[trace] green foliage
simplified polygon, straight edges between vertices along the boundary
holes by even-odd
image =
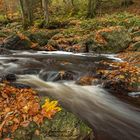
[[[84,29],[92,30],[95,29],[99,29],[111,26],[124,26],[126,28],[131,28],[135,27],[140,26],[140,20],[139,16],[138,16],[124,12],[122,13],[115,14],[109,15],[105,15],[105,16],[101,18],[97,18],[88,20],[84,20],[86,21],[82,22],[81,27]]]
[[[0,15],[0,23],[5,24],[7,24],[9,22],[8,19],[6,19],[4,15]]]
[[[42,28],[45,27],[45,21],[41,19],[36,19],[38,20],[34,21],[34,26],[38,28]]]

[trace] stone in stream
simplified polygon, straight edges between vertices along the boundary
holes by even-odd
[[[1,48],[2,46],[2,44],[0,44],[0,51],[0,55],[9,55],[13,53],[9,50],[4,48]]]
[[[7,80],[5,81],[11,82],[15,82],[17,78],[15,74],[9,73],[8,74],[1,76],[1,82]]]
[[[49,72],[43,71],[45,72],[40,73],[39,77],[45,81],[53,81],[54,82],[64,80],[73,80],[77,79],[77,75],[79,75],[75,72],[69,71],[47,71]]]
[[[9,85],[18,89],[29,89],[32,88],[28,85],[20,83],[12,82],[10,83],[9,84]]]
[[[91,129],[86,125],[79,119],[74,115],[68,112],[63,109],[63,110],[56,114],[56,116],[51,120],[46,119],[43,124],[39,127],[34,123],[30,123],[30,125],[26,128],[19,128],[14,134],[15,139],[18,140],[93,140],[94,138],[92,129]],[[36,134],[36,129],[38,132],[38,134]]]

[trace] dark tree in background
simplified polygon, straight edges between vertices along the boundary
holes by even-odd
[[[42,5],[44,13],[44,19],[47,25],[49,22],[49,0],[42,0]]]
[[[128,7],[128,6],[133,4],[134,3],[133,0],[123,0],[121,4],[123,7]]]
[[[32,8],[33,2],[32,0],[20,0],[20,5],[22,14],[23,24],[26,29],[26,26],[31,25],[32,25],[33,21],[33,12]]]
[[[97,10],[101,2],[101,0],[88,0],[88,5],[87,14],[87,18],[92,18],[96,16],[97,12]]]

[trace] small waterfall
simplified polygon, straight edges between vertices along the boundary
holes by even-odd
[[[4,75],[8,73],[12,73],[17,75],[19,82],[27,84],[35,88],[43,96],[50,96],[53,98],[58,100],[63,107],[80,117],[92,127],[95,133],[97,140],[140,140],[140,109],[133,106],[120,100],[98,86],[82,86],[76,85],[74,81],[64,81],[50,82],[56,79],[58,72],[62,70],[63,71],[72,72],[73,78],[68,80],[75,80],[82,75],[85,75],[90,72],[94,73],[97,68],[107,68],[99,63],[101,61],[116,61],[121,63],[122,61],[121,59],[117,59],[114,55],[109,55],[83,54],[78,54],[62,52],[27,52],[15,51],[12,55],[4,56],[0,56],[0,75]],[[129,96],[136,96],[138,95],[133,93]]]
[[[140,138],[140,109],[139,109],[121,101],[117,98],[113,96],[109,93],[100,87],[98,86],[80,86],[76,85],[72,82],[55,83],[51,82],[47,82],[40,80],[37,76],[29,75],[19,76],[19,81],[33,86],[34,87],[44,96],[50,96],[59,101],[63,107],[67,108],[70,111],[77,115],[88,123],[97,133],[97,139],[102,140],[139,140]]]

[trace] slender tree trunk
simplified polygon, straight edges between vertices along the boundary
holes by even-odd
[[[33,2],[32,0],[25,0],[26,4],[25,7],[26,5],[27,11],[28,19],[30,26],[33,22],[33,7],[32,9],[33,4],[32,6]]]
[[[26,20],[26,18],[24,8],[23,0],[18,1],[20,2],[21,12],[22,14],[23,26],[25,26]]]
[[[74,8],[75,4],[74,6],[74,0],[71,0],[71,3]]]
[[[123,7],[128,7],[128,6],[133,4],[134,3],[133,0],[123,0],[121,4]]]
[[[49,3],[49,0],[42,0],[42,5],[44,12],[44,18],[47,25],[49,22],[49,11],[48,7]]]
[[[88,0],[88,8],[87,12],[88,10],[87,14],[87,18],[92,18],[96,16],[98,7],[100,4],[100,0]]]
[[[32,25],[33,21],[33,17],[32,4],[32,0],[21,0],[19,1],[20,3],[22,15],[23,23],[24,28],[25,28],[29,25]]]

